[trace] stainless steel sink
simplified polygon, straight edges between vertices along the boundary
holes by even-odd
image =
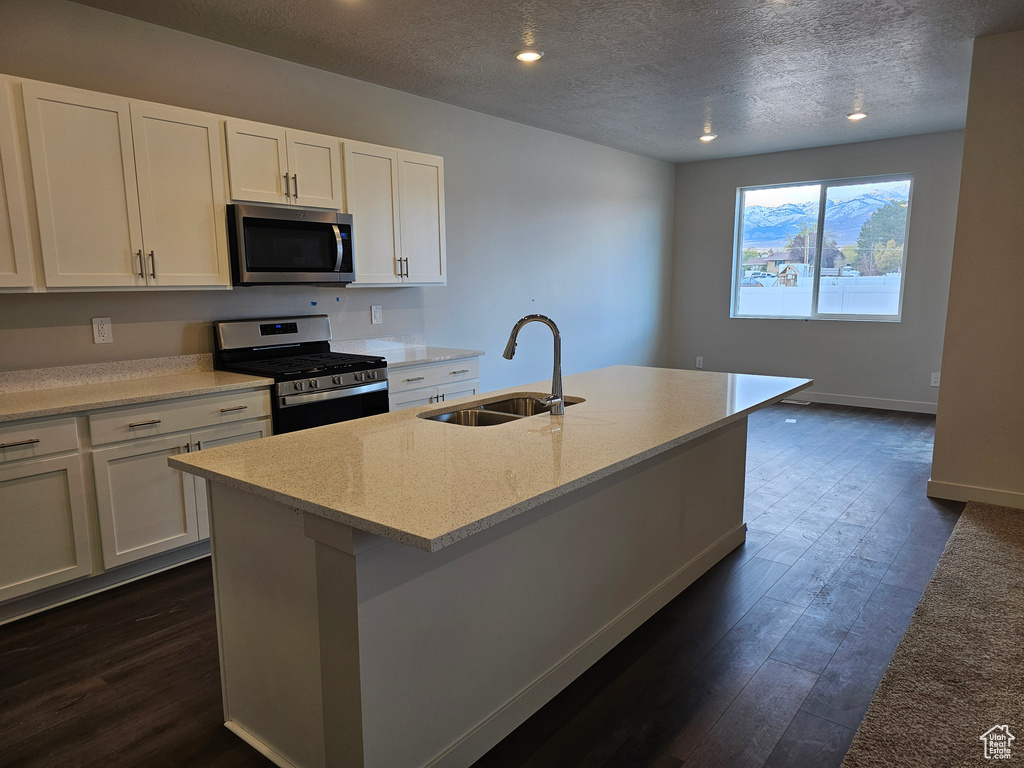
[[[545,402],[544,395],[535,395],[523,393],[501,400],[475,404],[471,403],[462,409],[443,412],[427,412],[418,414],[419,418],[466,426],[492,426],[540,414],[552,412],[554,404]],[[565,398],[564,405],[568,406],[584,401],[583,398]]]
[[[432,420],[468,426],[490,426],[517,420],[519,416],[508,413],[495,412],[476,408],[443,413],[427,417]]]
[[[515,415],[519,417],[526,417],[541,413],[551,413],[552,406],[537,398],[531,397],[515,397],[507,399],[488,403],[480,407],[488,410]],[[572,405],[568,402],[564,405]]]

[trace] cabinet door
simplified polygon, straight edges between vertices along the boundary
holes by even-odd
[[[439,393],[437,388],[433,387],[426,387],[426,388],[411,390],[397,394],[389,395],[389,407],[392,412],[409,408],[428,406],[439,402]]]
[[[479,385],[479,379],[456,382],[446,385],[438,387],[438,393],[441,402],[446,402],[457,398],[475,395],[478,393]]]
[[[79,456],[75,455],[12,463],[0,468],[0,601],[5,600],[73,579],[90,575],[92,568],[89,545],[87,516]]]
[[[291,202],[291,196],[284,194],[291,189],[285,186],[288,172],[286,129],[275,126],[236,120],[225,120],[231,196],[233,200],[284,204]]]
[[[225,193],[219,119],[214,115],[132,102],[131,113],[147,279],[151,286],[230,286],[230,272],[227,251]]]
[[[145,285],[139,264],[142,246],[141,228],[128,99],[38,83],[23,83],[23,89],[30,154],[38,214],[46,286],[111,287]]]
[[[291,192],[295,203],[305,206],[327,208],[339,211],[343,208],[343,192],[341,182],[340,142],[337,138],[288,130],[287,135],[288,168],[292,176]]]
[[[244,423],[220,426],[192,433],[192,450],[201,450],[270,436],[271,430],[271,419],[262,419]],[[206,479],[194,475],[198,526],[198,536],[200,540],[210,537],[209,508]]]
[[[167,458],[187,451],[189,435],[185,435],[139,440],[113,447],[93,450],[93,458],[104,565],[109,568],[178,547],[198,540],[198,526],[195,501],[195,487],[192,477],[167,466]]]
[[[0,77],[0,287],[30,287],[33,283],[29,232],[20,154],[9,81]]]
[[[355,142],[344,141],[345,181],[347,212],[353,215],[353,250],[356,278],[354,283],[400,283],[398,261],[402,256],[400,233],[398,185],[398,152],[394,149]]]
[[[443,161],[441,157],[404,151],[398,151],[402,258],[406,259],[406,283],[446,283],[446,258]]]

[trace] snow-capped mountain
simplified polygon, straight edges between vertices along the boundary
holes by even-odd
[[[801,228],[815,224],[818,212],[818,201],[802,204],[789,203],[775,207],[759,206],[749,206],[744,210],[743,225],[743,247],[784,249],[786,245]],[[827,237],[835,239],[840,247],[855,243],[865,221],[877,210],[891,201],[906,202],[909,196],[909,182],[870,191],[848,199],[831,199],[826,201],[825,231]],[[842,192],[834,187],[834,198],[839,198]]]

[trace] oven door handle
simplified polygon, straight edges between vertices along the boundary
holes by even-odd
[[[364,385],[334,390],[296,395],[283,396],[279,398],[279,407],[290,407],[354,396],[387,390],[387,381],[382,381]]]
[[[331,225],[336,239],[336,249],[337,257],[334,272],[341,272],[343,262],[344,250],[343,241],[340,229],[338,225]]]

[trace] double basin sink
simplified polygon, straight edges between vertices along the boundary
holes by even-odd
[[[470,403],[457,410],[442,412],[427,412],[418,414],[419,418],[466,426],[492,426],[540,414],[551,412],[552,405],[544,401],[545,395],[524,394],[515,395],[505,399],[476,404]],[[582,398],[563,398],[566,407],[582,402]]]

